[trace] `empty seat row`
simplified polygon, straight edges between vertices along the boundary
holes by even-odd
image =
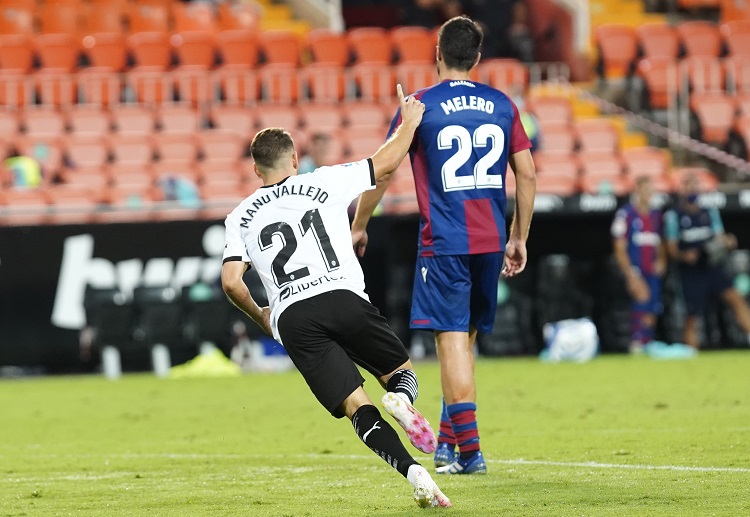
[[[369,102],[351,102],[338,105],[312,104],[306,106],[282,105],[258,105],[251,108],[227,105],[216,105],[205,111],[185,105],[166,105],[156,109],[135,105],[120,105],[107,109],[90,105],[75,106],[67,110],[39,107],[28,108],[18,112],[0,111],[0,141],[9,141],[22,134],[26,136],[52,138],[67,135],[100,136],[112,133],[123,135],[150,135],[156,132],[192,134],[206,127],[210,127],[234,133],[246,140],[251,139],[257,129],[274,126],[283,127],[291,131],[305,129],[309,132],[334,130],[348,128],[359,130],[375,130],[384,137],[391,120],[395,113],[394,105]]]
[[[290,103],[309,100],[317,102],[337,103],[344,99],[389,100],[394,98],[396,82],[401,83],[408,94],[434,84],[439,80],[433,64],[414,64],[386,65],[364,64],[347,67],[312,64],[301,68],[288,65],[265,65],[256,69],[227,67],[211,70],[198,66],[186,66],[170,71],[154,66],[141,66],[122,74],[98,67],[86,68],[77,73],[60,72],[56,69],[44,69],[32,74],[7,72],[0,75],[0,106],[16,107],[36,104],[62,106],[73,104],[96,104],[109,106],[124,102],[155,104],[173,103],[178,101],[205,104],[220,102],[246,105],[258,102]],[[516,60],[488,59],[476,68],[475,79],[507,92],[523,92],[528,82],[527,69]]]
[[[675,26],[665,23],[648,23],[633,28],[625,25],[613,24],[605,24],[595,28],[594,35],[600,59],[600,73],[607,78],[623,78],[631,71],[639,57],[650,59],[668,58],[675,59],[682,55],[689,57],[718,57],[724,54],[731,56],[745,56],[750,54],[750,21],[734,21],[725,23],[719,27],[709,21],[686,21]]]
[[[22,0],[4,0],[0,8],[0,34],[88,34],[96,32],[115,32],[120,33],[144,31],[199,31],[214,32],[231,29],[258,29],[262,13],[259,7],[252,2],[222,2],[215,7],[208,3],[163,2],[159,3],[145,2],[130,3],[125,0],[100,0],[86,3],[58,1],[37,6]]]

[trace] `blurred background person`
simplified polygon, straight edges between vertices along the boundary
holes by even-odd
[[[653,185],[650,177],[640,177],[636,179],[635,190],[629,202],[617,211],[611,227],[614,255],[617,263],[625,279],[627,290],[633,300],[631,311],[631,353],[639,353],[654,337],[654,331],[658,316],[662,312],[661,291],[662,278],[666,270],[667,260],[665,248],[661,238],[662,228],[662,213],[657,209],[652,207]]]
[[[698,201],[701,188],[698,177],[691,173],[685,175],[682,181],[680,196],[675,207],[665,213],[665,237],[670,258],[677,263],[687,312],[683,333],[684,342],[697,350],[700,346],[699,324],[710,302],[718,297],[730,306],[740,326],[747,335],[750,343],[750,308],[745,300],[733,286],[731,280],[722,267],[722,262],[727,253],[737,247],[737,240],[734,235],[725,233],[720,214],[716,208],[703,208]]]
[[[35,188],[41,186],[43,178],[41,166],[37,160],[32,157],[24,155],[14,146],[9,149],[7,156],[3,164],[5,168],[10,174],[10,185],[17,188]]]
[[[301,157],[299,161],[299,167],[298,174],[304,174],[309,173],[322,166],[328,165],[332,165],[331,156],[331,136],[325,133],[314,133],[311,138],[306,154]]]

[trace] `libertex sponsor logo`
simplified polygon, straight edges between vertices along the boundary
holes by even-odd
[[[279,298],[280,301],[285,300],[291,296],[294,296],[304,292],[311,288],[331,282],[345,279],[345,276],[335,276],[323,275],[314,280],[308,281],[302,281],[294,285],[288,286],[281,291]]]

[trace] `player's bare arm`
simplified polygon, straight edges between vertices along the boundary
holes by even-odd
[[[272,335],[270,323],[270,307],[260,307],[252,297],[243,279],[243,276],[248,267],[247,263],[239,261],[228,261],[223,264],[221,274],[222,286],[227,296],[232,303],[249,317],[265,331],[268,335]]]
[[[366,227],[373,212],[379,203],[387,188],[393,172],[405,157],[413,140],[414,134],[421,121],[425,107],[423,103],[413,97],[405,98],[400,83],[397,87],[397,94],[402,118],[402,122],[390,138],[371,158],[373,164],[374,174],[377,181],[377,188],[363,193],[360,197],[352,225],[352,242],[356,252],[361,257],[364,253],[368,239],[366,231]]]
[[[512,277],[522,272],[525,268],[527,257],[526,247],[533,211],[536,188],[536,177],[535,168],[530,151],[528,149],[512,154],[509,158],[509,164],[516,177],[516,194],[514,211],[510,234],[506,246],[502,276],[507,277]]]

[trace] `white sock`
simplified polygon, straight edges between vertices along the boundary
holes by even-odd
[[[410,466],[407,472],[407,480],[412,484],[410,485],[415,486],[416,480],[418,473],[423,472],[429,477],[429,475],[426,471],[421,465],[416,464]]]

